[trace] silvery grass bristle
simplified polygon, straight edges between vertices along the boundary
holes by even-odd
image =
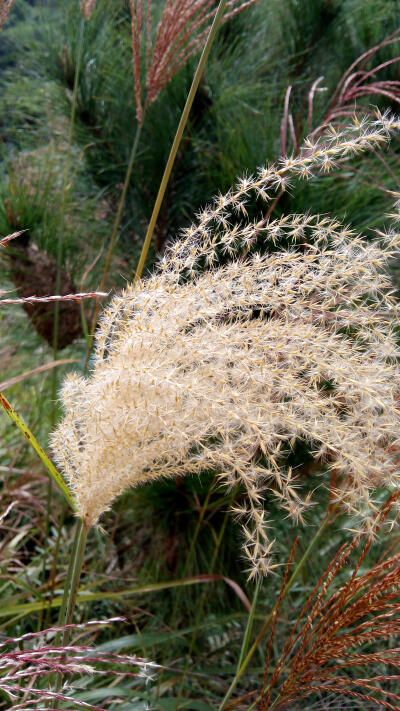
[[[391,450],[398,441],[398,348],[392,331],[399,318],[386,265],[399,252],[400,236],[394,227],[368,241],[330,217],[298,214],[254,222],[247,217],[246,202],[255,195],[264,205],[294,177],[310,178],[314,172],[330,170],[337,161],[388,142],[391,133],[400,127],[400,122],[385,113],[374,120],[357,121],[343,132],[330,128],[316,142],[308,141],[299,155],[260,169],[256,175],[240,180],[226,195],[218,197],[166,252],[153,275],[128,287],[105,308],[96,337],[96,347],[91,375],[87,379],[74,374],[66,378],[60,395],[66,415],[52,437],[52,449],[74,492],[79,513],[87,527],[92,526],[123,490],[156,478],[215,470],[228,487],[240,482],[247,493],[246,504],[233,510],[243,519],[244,545],[251,576],[266,573],[274,566],[263,503],[265,493],[275,496],[284,510],[297,522],[311,502],[311,492],[301,499],[292,471],[284,465],[282,453],[300,440],[308,444],[315,460],[343,477],[335,498],[351,513],[359,514],[365,526],[374,516],[373,490],[378,486],[397,484]],[[400,219],[397,205],[392,224]]]

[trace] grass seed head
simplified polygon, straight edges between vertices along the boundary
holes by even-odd
[[[301,499],[296,480],[285,464],[285,453],[299,441],[307,444],[315,460],[334,470],[341,482],[335,495],[341,504],[367,521],[374,513],[373,490],[378,486],[397,483],[391,450],[398,440],[398,349],[392,328],[399,314],[385,266],[398,251],[400,236],[394,228],[373,241],[367,241],[336,220],[324,216],[286,215],[274,220],[251,221],[246,214],[246,203],[252,195],[272,194],[291,178],[326,169],[326,157],[342,158],[383,143],[400,124],[386,115],[373,122],[359,122],[345,132],[327,133],[294,158],[288,158],[238,182],[226,195],[217,198],[167,251],[154,274],[117,295],[105,310],[96,337],[96,349],[91,377],[68,376],[60,393],[66,416],[52,436],[52,448],[74,491],[80,516],[91,526],[124,489],[160,477],[215,470],[230,487],[239,481],[246,491],[247,504],[240,507],[250,574],[265,573],[271,566],[271,542],[267,536],[263,503],[266,491],[275,497],[284,511],[297,522],[310,502],[310,496]]]
[[[217,8],[213,0],[165,0],[164,7],[153,40],[152,23],[153,8],[151,0],[129,0],[131,15],[134,88],[138,123],[143,123],[143,106],[148,106],[155,101],[162,89],[188,61],[191,57],[202,49],[212,24]],[[228,0],[222,21],[227,21],[259,0]],[[145,97],[142,96],[142,87],[145,87]]]

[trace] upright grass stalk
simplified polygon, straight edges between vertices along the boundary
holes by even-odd
[[[157,220],[175,160],[183,135],[194,99],[213,43],[226,6],[227,0],[220,0],[220,2],[195,73],[193,80],[181,117],[175,136],[154,206],[136,271],[135,280],[139,279],[142,275]]]
[[[83,564],[87,538],[89,528],[83,523],[82,519],[78,519],[75,536],[73,550],[70,561],[66,582],[64,589],[62,604],[60,610],[60,625],[69,625],[72,620]],[[62,642],[63,646],[68,644],[70,636],[70,630],[65,628]]]
[[[74,610],[84,559],[88,529],[79,517],[76,526],[73,545],[71,552],[69,564],[59,614],[58,627],[66,627],[62,632],[59,630],[56,635],[55,645],[65,647],[69,645],[71,630],[68,626],[71,622]],[[59,692],[62,685],[63,674],[58,673],[54,680],[55,691]],[[51,709],[58,709],[58,700],[54,699]]]
[[[238,663],[238,668],[239,670],[245,658],[250,642],[258,599],[259,593],[261,589],[263,578],[262,576],[259,576],[257,580],[252,602],[252,604],[248,619],[247,621],[245,633],[243,639],[240,653]]]
[[[259,645],[274,617],[278,604],[280,604],[292,587],[314,548],[321,535],[327,527],[331,524],[334,517],[329,511],[322,521],[319,527],[284,588],[282,596],[278,601],[267,617],[261,629],[246,656],[244,656],[245,646],[243,642],[237,670],[234,678],[227,692],[217,711],[223,711],[226,707],[229,700]],[[253,608],[254,604],[254,598],[253,600],[252,609],[249,616],[249,621],[247,625],[245,634],[244,641],[248,638],[249,623],[251,618],[254,614]]]

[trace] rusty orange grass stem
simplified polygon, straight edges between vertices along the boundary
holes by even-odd
[[[0,0],[0,32],[1,30],[3,25],[6,20],[10,10],[13,5],[15,1],[16,0]]]

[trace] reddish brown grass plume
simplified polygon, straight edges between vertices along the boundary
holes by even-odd
[[[153,42],[152,35],[152,20],[153,10],[151,0],[130,0],[132,23],[132,45],[134,84],[138,123],[142,123],[144,108],[154,102],[162,89],[190,58],[201,49],[211,26],[216,10],[216,3],[212,0],[166,0]],[[229,0],[222,20],[225,21],[256,2],[258,0]],[[143,85],[146,89],[143,97]]]
[[[0,0],[0,32],[1,30],[3,25],[6,20],[10,10],[13,5],[15,1],[16,0]]]
[[[290,110],[290,102],[292,86],[287,88],[281,125],[281,154],[286,155],[290,138],[294,152],[298,152],[302,137],[307,129],[310,136],[317,137],[329,124],[344,125],[350,120],[357,108],[357,102],[364,97],[368,97],[369,101],[373,102],[382,97],[394,104],[400,104],[400,81],[381,78],[381,73],[387,68],[400,63],[400,54],[383,62],[376,61],[379,52],[384,48],[398,43],[400,39],[400,30],[397,30],[372,48],[362,54],[349,66],[340,79],[332,94],[322,119],[317,125],[314,119],[314,102],[317,93],[327,91],[327,87],[320,87],[324,77],[320,76],[314,81],[309,91],[305,102],[307,106],[306,121],[302,121],[302,115],[293,116]],[[367,107],[362,109],[365,114],[373,115],[373,110]]]
[[[368,707],[374,706],[392,710],[400,708],[400,695],[392,689],[400,680],[400,648],[396,642],[400,629],[400,554],[388,548],[373,566],[364,571],[366,556],[372,544],[372,537],[361,534],[356,535],[349,543],[342,545],[321,576],[298,615],[271,674],[269,664],[276,625],[272,626],[260,699],[260,711],[290,707],[295,701],[316,694],[325,699],[332,695],[363,701]],[[378,533],[383,527],[390,511],[400,496],[398,491],[389,498],[377,513],[374,533]],[[278,618],[286,580],[285,576],[280,597],[275,611],[274,620]],[[348,578],[337,591],[330,591],[333,582]],[[351,557],[358,549],[359,553],[355,565],[351,567]]]

